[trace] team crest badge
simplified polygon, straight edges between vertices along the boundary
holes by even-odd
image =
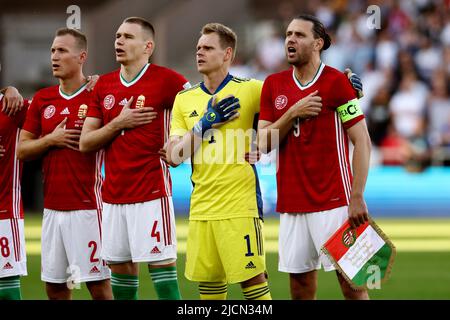
[[[287,106],[288,101],[288,98],[284,95],[279,95],[275,100],[275,105],[276,109],[280,110]]]
[[[115,99],[113,95],[111,94],[110,94],[105,97],[103,102],[105,109],[109,110],[113,107],[115,103]]]
[[[50,105],[46,107],[44,111],[44,118],[46,119],[50,119],[55,113],[56,109],[54,105]]]
[[[144,107],[145,101],[145,96],[143,95],[139,95],[136,102],[136,109],[139,109]]]
[[[355,243],[356,239],[356,230],[349,228],[343,233],[342,238],[342,243],[348,248],[352,246]]]
[[[85,119],[87,115],[88,106],[86,104],[82,104],[82,106],[81,104],[78,110],[78,117],[81,119]]]

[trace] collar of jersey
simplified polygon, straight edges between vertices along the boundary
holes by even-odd
[[[225,87],[228,83],[230,81],[234,78],[233,77],[229,72],[222,82],[218,87],[214,93],[210,93],[209,91],[204,84],[204,82],[202,82],[200,83],[200,87],[203,91],[209,95],[217,94],[217,93]]]
[[[301,90],[304,90],[310,87],[315,84],[315,83],[320,76],[325,66],[325,65],[322,61],[316,73],[311,81],[304,85],[302,85],[295,75],[295,69],[294,67],[292,73],[294,81]]]
[[[150,65],[150,63],[147,63],[139,72],[134,79],[129,82],[126,81],[123,77],[121,73],[119,71],[120,76],[120,80],[122,84],[126,87],[129,87],[133,85],[140,80],[140,79],[146,71]]]
[[[62,97],[67,100],[69,100],[77,96],[84,91],[87,85],[87,83],[84,84],[72,94],[71,95],[67,94],[62,91],[61,86],[59,86],[59,92]]]

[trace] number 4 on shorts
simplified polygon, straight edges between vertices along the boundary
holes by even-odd
[[[160,233],[161,232],[157,231],[157,225],[158,221],[156,221],[158,220],[154,221],[153,227],[151,233],[151,237],[152,237],[156,238],[157,242],[160,242]]]

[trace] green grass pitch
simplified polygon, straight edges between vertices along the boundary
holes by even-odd
[[[374,219],[377,223],[390,238],[398,250],[390,279],[379,288],[369,292],[372,299],[450,299],[450,219]],[[23,299],[46,299],[44,283],[40,279],[40,233],[41,215],[27,215],[25,221],[25,229],[27,244],[27,254],[28,276],[22,278],[22,293]],[[273,299],[289,299],[288,275],[277,271],[277,244],[278,220],[273,218],[267,220],[265,224],[265,231],[267,266],[269,277],[269,283]],[[187,230],[186,218],[179,218],[177,222],[177,227],[179,250],[178,269],[180,288],[183,298],[187,300],[198,300],[198,294],[197,285],[184,278],[185,243]],[[318,299],[343,299],[334,272],[327,273],[319,271],[319,280]],[[141,263],[139,298],[144,299],[157,299],[146,266]],[[85,285],[81,285],[81,289],[73,289],[73,299],[91,299]],[[230,285],[228,299],[243,299],[239,285]]]

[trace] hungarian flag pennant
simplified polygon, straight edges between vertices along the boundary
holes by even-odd
[[[387,280],[390,273],[396,252],[395,248],[393,244],[370,217],[369,221],[355,229],[352,228],[348,220],[337,230],[323,246],[322,250],[330,259],[336,268],[344,277],[354,289],[373,289],[376,285],[377,289],[381,283]]]

